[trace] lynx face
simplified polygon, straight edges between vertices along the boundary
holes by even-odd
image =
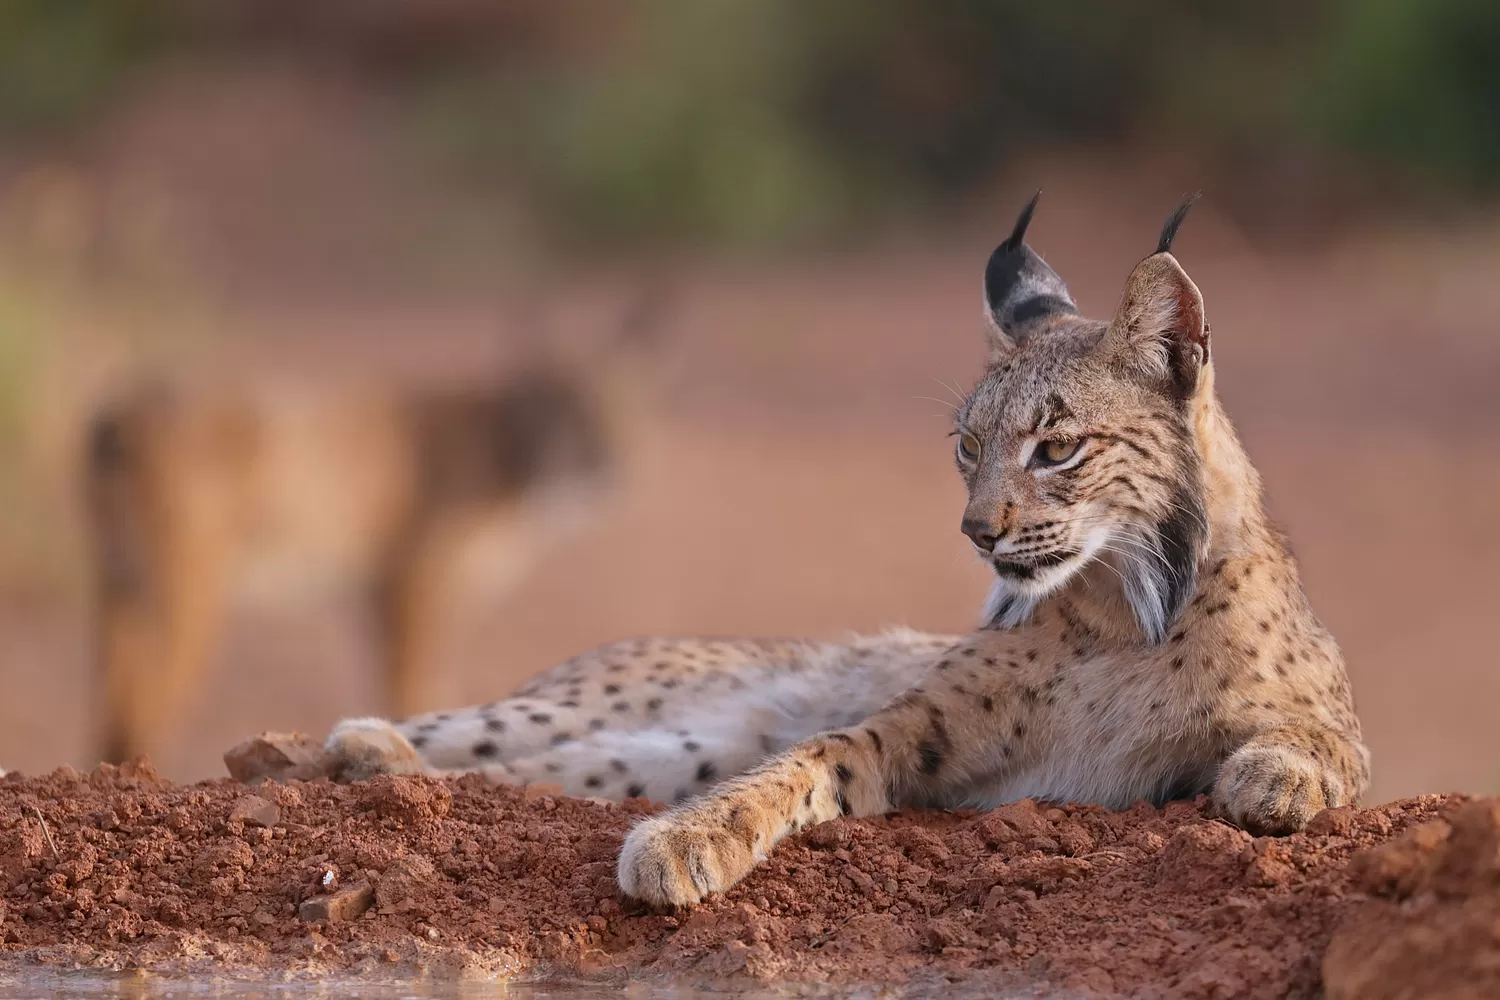
[[[1198,553],[1205,540],[1204,484],[1192,420],[1208,343],[1198,291],[1166,251],[1177,217],[1157,253],[1136,268],[1115,320],[1108,324],[1080,317],[1061,279],[1023,242],[1030,206],[1010,239],[999,247],[986,272],[986,304],[991,327],[991,359],[986,373],[956,414],[955,459],[969,491],[961,528],[998,576],[986,610],[986,625],[1009,628],[1027,619],[1040,601],[1093,563],[1102,563],[1122,579],[1133,614],[1149,642],[1160,642],[1193,586]]]

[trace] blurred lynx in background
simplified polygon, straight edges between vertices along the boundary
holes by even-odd
[[[99,410],[90,431],[84,479],[90,520],[100,715],[95,747],[105,761],[119,761],[155,749],[163,729],[169,731],[205,672],[226,606],[237,600],[286,605],[325,592],[357,588],[368,596],[382,658],[382,705],[395,716],[426,708],[434,642],[455,586],[500,596],[517,586],[550,542],[567,533],[624,461],[642,416],[641,395],[662,318],[663,291],[653,286],[633,303],[609,338],[581,353],[545,346],[504,380],[467,388],[208,386],[139,385]]]

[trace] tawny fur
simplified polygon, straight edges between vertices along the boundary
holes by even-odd
[[[178,716],[207,666],[224,609],[237,599],[284,605],[320,592],[350,591],[369,600],[381,655],[383,710],[402,715],[429,707],[435,642],[457,590],[481,590],[494,599],[518,583],[558,536],[595,500],[608,475],[626,462],[639,417],[640,397],[656,302],[648,296],[631,311],[615,336],[581,359],[551,347],[504,380],[458,389],[275,383],[198,387],[146,386],[100,410],[88,450],[86,477],[93,545],[100,708],[97,750],[103,759],[116,761],[160,749],[168,721]]]
[[[498,781],[560,783],[569,794],[677,802],[631,831],[618,862],[624,892],[656,904],[686,904],[733,885],[790,833],[837,816],[868,816],[902,805],[987,807],[1022,797],[1125,805],[1209,793],[1224,817],[1257,833],[1300,830],[1320,809],[1356,802],[1368,783],[1368,762],[1339,649],[1307,605],[1294,559],[1263,511],[1259,481],[1215,395],[1202,297],[1169,252],[1150,256],[1132,273],[1113,323],[1084,320],[1039,257],[1001,259],[990,299],[993,329],[989,369],[958,413],[959,468],[970,490],[964,526],[998,574],[982,629],[962,638],[898,631],[843,643],[657,638],[621,643],[569,660],[502,702],[390,724],[377,719],[348,720],[328,740],[346,779],[383,771],[487,771]],[[1016,305],[1017,290],[1044,289],[1046,302]],[[1016,252],[1030,210],[1001,252]],[[1039,453],[1066,456],[1039,466]]]

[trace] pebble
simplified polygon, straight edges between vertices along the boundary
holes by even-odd
[[[303,902],[299,909],[299,918],[306,922],[341,922],[355,919],[362,915],[375,901],[374,888],[367,883],[356,883],[332,893],[312,897]]]
[[[231,821],[239,821],[247,826],[269,828],[278,824],[281,819],[281,811],[279,806],[257,795],[244,795],[231,808],[229,815]]]

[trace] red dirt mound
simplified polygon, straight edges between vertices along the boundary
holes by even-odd
[[[1488,799],[1470,804],[1359,857],[1354,866],[1356,886],[1376,898],[1355,907],[1336,932],[1325,957],[1324,968],[1329,1000],[1392,1000],[1415,997],[1463,1000],[1500,997],[1500,800]]]
[[[1412,962],[1453,984],[1483,983],[1481,964],[1500,956],[1495,932],[1500,893],[1500,803],[1430,796],[1371,809],[1326,811],[1307,835],[1260,840],[1205,816],[1201,803],[1113,812],[1090,806],[1045,807],[1024,801],[981,814],[900,812],[878,820],[828,822],[790,840],[736,890],[685,912],[656,914],[618,896],[612,870],[622,835],[649,804],[603,805],[459,779],[385,778],[355,785],[294,781],[251,788],[229,780],[175,786],[143,763],[84,775],[65,768],[44,777],[0,777],[0,964],[153,969],[243,975],[610,974],[738,981],[1053,983],[1094,993],[1157,997],[1316,997],[1326,975],[1330,997],[1394,996],[1391,974]]]

